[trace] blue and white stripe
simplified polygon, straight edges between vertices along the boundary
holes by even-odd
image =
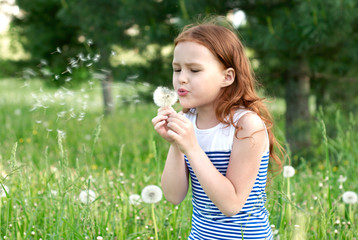
[[[243,240],[254,239],[258,240],[266,239],[270,240],[273,239],[268,217],[269,214],[264,205],[266,201],[266,196],[265,189],[267,176],[267,172],[269,160],[269,153],[268,151],[262,156],[258,174],[255,181],[253,188],[245,204],[239,213],[232,217],[228,217],[221,213],[219,209],[215,205],[208,197],[202,188],[186,156],[184,157],[189,170],[191,179],[193,212],[192,217],[192,229],[188,239],[194,240],[203,239],[213,239],[217,240],[222,239],[245,239]],[[206,153],[209,158],[218,171],[225,176],[229,162],[231,151],[212,151]]]

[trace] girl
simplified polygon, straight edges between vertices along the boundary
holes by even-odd
[[[184,111],[178,114],[170,107],[159,108],[157,116],[153,118],[152,122],[156,131],[171,144],[162,176],[161,184],[166,199],[174,204],[179,204],[186,196],[189,184],[189,175],[191,179],[193,212],[192,217],[192,228],[188,239],[273,239],[268,217],[269,213],[264,206],[266,199],[265,189],[268,164],[270,155],[280,166],[280,161],[274,153],[273,148],[277,143],[271,129],[270,115],[255,90],[255,80],[242,44],[232,30],[215,23],[207,23],[194,26],[187,26],[174,42],[173,75],[173,85],[179,96],[179,101]]]

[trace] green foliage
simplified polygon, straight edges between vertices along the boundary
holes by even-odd
[[[16,3],[24,13],[21,17],[17,18],[12,21],[12,28],[19,33],[21,39],[19,39],[25,50],[31,54],[31,59],[34,63],[38,63],[41,59],[45,59],[55,66],[68,57],[72,53],[74,48],[79,48],[79,44],[77,40],[78,35],[73,33],[78,32],[78,26],[73,22],[64,23],[60,17],[60,9],[63,7],[61,1],[55,0],[46,1],[42,0],[28,1],[30,0],[16,0]],[[61,48],[63,52],[62,58],[51,53],[55,51],[57,47]]]
[[[86,91],[76,91],[64,98],[53,98],[60,95],[55,89],[46,87],[39,81],[34,81],[26,88],[22,80],[8,79],[0,82],[0,123],[4,130],[0,132],[0,183],[5,185],[10,189],[6,196],[0,197],[0,235],[9,239],[90,239],[96,239],[99,235],[105,239],[124,239],[149,238],[155,235],[151,212],[151,206],[144,203],[137,205],[130,204],[129,199],[130,194],[140,194],[144,186],[151,184],[159,185],[161,172],[164,166],[168,145],[152,128],[151,119],[156,113],[155,104],[123,104],[117,113],[102,119],[102,112],[96,103],[100,94],[98,86],[89,89],[87,84],[80,87]],[[337,239],[353,239],[358,231],[357,219],[358,215],[357,204],[353,205],[343,204],[342,195],[345,191],[358,191],[357,186],[349,183],[357,181],[358,153],[355,144],[358,140],[356,115],[341,113],[330,115],[319,112],[313,133],[317,142],[312,147],[316,155],[306,159],[300,158],[295,175],[289,179],[285,178],[280,174],[273,179],[267,187],[268,197],[266,206],[270,213],[270,222],[274,227],[275,238],[285,239],[329,239],[333,236]],[[155,205],[155,216],[157,221],[159,239],[186,239],[190,231],[191,205],[191,193],[177,207],[163,200]],[[77,109],[82,110],[81,101],[76,108],[76,101],[87,99],[89,106],[83,119],[79,122],[77,117],[72,119],[69,108],[75,107],[73,113],[78,114]],[[87,205],[79,200],[80,192],[87,189],[94,190],[97,199]],[[120,94],[136,95],[135,89],[144,90],[142,85],[130,85],[126,87],[122,85]],[[30,111],[37,100],[31,96],[35,94],[40,98],[45,95],[48,102],[42,102],[49,107]],[[347,177],[347,182],[339,183],[339,175]],[[327,124],[326,131],[323,131],[322,119]],[[65,134],[60,138],[57,130],[61,130]],[[280,115],[274,112],[279,121]]]
[[[136,81],[149,82],[154,85],[171,85],[171,55],[162,54],[162,48],[172,44],[173,39],[184,25],[213,14],[223,15],[241,8],[247,15],[247,24],[239,28],[241,37],[246,45],[252,49],[259,80],[264,83],[267,95],[289,96],[291,90],[284,87],[289,82],[297,82],[297,76],[307,74],[300,70],[302,65],[306,66],[310,79],[308,92],[304,94],[296,91],[292,101],[287,99],[287,109],[300,109],[296,116],[289,116],[290,119],[303,118],[303,112],[309,112],[309,109],[297,108],[297,104],[307,102],[310,93],[315,96],[317,106],[324,106],[326,111],[339,107],[356,112],[357,97],[355,91],[357,70],[355,66],[358,59],[358,37],[357,30],[358,14],[356,1],[350,0],[338,1],[334,0],[286,1],[279,0],[267,1],[260,0],[242,1],[201,0],[197,1],[175,0],[161,1],[95,0],[85,1],[49,0],[17,0],[16,3],[25,14],[13,22],[13,29],[19,33],[21,43],[31,55],[34,66],[43,58],[49,61],[48,70],[53,75],[45,76],[47,83],[57,86],[77,86],[80,82],[89,80],[93,72],[105,70],[107,79],[111,79],[111,73],[116,81],[126,81],[130,76],[137,75]],[[79,53],[100,54],[99,62],[88,71],[84,68],[73,72],[73,82],[64,85],[67,76],[62,76],[70,58],[76,57]],[[119,65],[115,68],[111,67],[110,59],[115,45],[123,49],[134,49],[140,57],[146,58],[143,64],[132,65]],[[310,135],[308,125],[297,129],[305,137]],[[298,125],[288,121],[286,125],[289,130]],[[308,119],[300,119],[301,122],[308,124]],[[56,51],[57,47],[61,50],[60,54]],[[302,99],[298,99],[299,94],[303,95]],[[56,75],[62,77],[55,80]],[[298,89],[293,85],[292,90]],[[288,142],[293,137],[288,137]]]
[[[247,16],[247,25],[241,29],[247,45],[255,50],[255,58],[259,59],[260,63],[258,70],[263,81],[270,92],[276,91],[279,86],[286,81],[285,73],[296,66],[298,61],[305,60],[309,61],[310,73],[312,78],[313,94],[317,94],[318,89],[315,86],[320,84],[321,79],[314,78],[315,73],[324,73],[335,76],[339,79],[357,73],[357,71],[352,69],[352,64],[357,61],[358,57],[357,31],[356,31],[358,19],[357,2],[352,0],[342,1],[329,0],[331,1],[312,0],[310,1],[262,1],[244,1],[235,5],[244,10]],[[329,91],[337,87],[342,91],[346,87],[336,84],[321,86]],[[277,92],[283,94],[283,91]]]

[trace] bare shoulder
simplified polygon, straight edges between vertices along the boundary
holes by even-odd
[[[239,138],[244,137],[248,137],[255,133],[265,133],[264,129],[265,131],[264,125],[262,120],[257,114],[253,112],[250,112],[245,114],[239,119],[237,123],[240,129],[237,133],[237,137]]]

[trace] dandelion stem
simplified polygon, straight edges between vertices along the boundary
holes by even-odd
[[[290,186],[290,178],[287,178],[287,196],[289,201],[288,204],[287,214],[287,218],[290,223],[291,219],[291,201]]]
[[[119,156],[118,165],[118,169],[122,168],[121,167],[122,159],[123,151],[125,144],[122,144],[120,148]]]
[[[10,165],[11,171],[14,171],[16,168],[16,153],[18,144],[16,141],[13,147],[11,152]]]
[[[152,216],[153,222],[155,233],[155,239],[158,240],[158,234],[156,221],[154,209],[154,204],[150,204],[152,205]]]
[[[327,187],[328,205],[329,209],[332,209],[332,205],[330,187],[331,171],[331,167],[329,159],[329,155],[328,144],[326,128],[325,124],[323,120],[321,120],[322,130],[323,137],[325,149],[326,167],[326,177],[328,177],[327,182]]]

